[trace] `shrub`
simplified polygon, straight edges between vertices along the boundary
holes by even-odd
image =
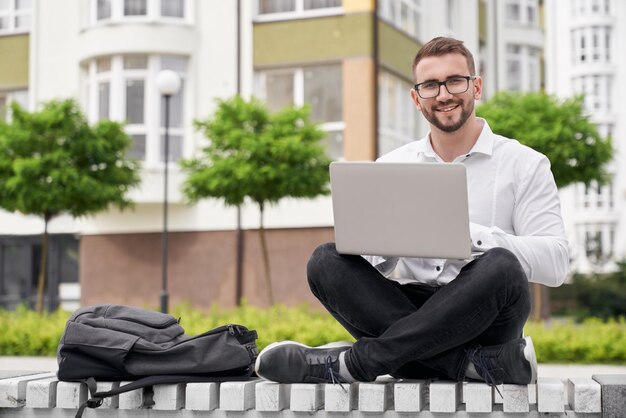
[[[239,308],[228,309],[213,307],[207,312],[196,311],[188,305],[181,305],[173,309],[172,314],[181,318],[181,324],[189,335],[196,335],[226,323],[237,323],[259,331],[258,346],[260,350],[274,341],[290,339],[314,346],[337,340],[354,340],[329,314],[305,306],[295,307],[276,306],[265,309],[245,305]],[[626,364],[626,318],[603,321],[597,318],[591,318],[579,323],[573,321],[529,322],[524,331],[533,337],[539,361],[543,363]],[[0,310],[0,352],[4,355],[19,355],[52,356],[56,354],[56,348],[70,313],[63,311],[40,315],[23,306],[12,312]]]
[[[543,363],[568,363],[591,364],[626,364],[626,319],[622,317],[617,319],[610,319],[605,322],[597,318],[589,318],[580,323],[572,321],[562,321],[555,323],[546,322],[542,323],[528,323],[525,329],[526,334],[531,335],[534,343],[539,361]]]
[[[574,315],[580,320],[590,316],[606,319],[614,317],[626,316],[626,262],[622,261],[618,263],[619,268],[617,272],[608,274],[574,275],[571,284],[565,285],[560,288],[551,289],[551,297],[555,306],[555,313]]]
[[[13,311],[0,310],[0,354],[9,355],[51,356],[56,354],[56,349],[70,313],[60,310],[50,313],[45,312],[41,314],[37,313],[22,305]]]

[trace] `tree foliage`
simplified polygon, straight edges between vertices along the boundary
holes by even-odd
[[[218,106],[214,115],[206,120],[196,121],[195,125],[210,141],[202,150],[201,156],[180,163],[188,175],[183,187],[183,193],[192,202],[204,198],[221,198],[228,206],[241,206],[247,197],[257,204],[260,210],[260,236],[264,259],[269,301],[273,303],[267,251],[263,226],[263,215],[266,205],[276,203],[284,197],[311,198],[328,193],[328,166],[330,162],[320,141],[325,134],[309,119],[309,109],[305,107],[288,107],[276,113],[271,114],[263,103],[253,98],[249,102],[238,96],[227,100],[218,100]]]
[[[38,310],[41,311],[47,258],[48,222],[56,216],[65,213],[75,217],[91,214],[106,209],[110,204],[122,208],[132,204],[125,196],[128,190],[139,183],[138,166],[136,161],[128,159],[126,155],[132,141],[124,132],[120,124],[109,121],[101,121],[93,126],[89,125],[76,102],[70,99],[45,103],[41,111],[29,113],[14,102],[11,108],[11,122],[0,122],[0,207],[8,211],[43,217],[44,227],[38,288]]]
[[[546,155],[550,160],[557,187],[563,187],[574,182],[583,182],[587,184],[593,180],[605,183],[607,176],[604,167],[612,158],[612,146],[610,138],[602,138],[595,125],[585,113],[582,96],[560,101],[553,96],[541,92],[525,93],[500,92],[477,108],[477,114],[487,120],[495,133],[517,139],[522,143]]]
[[[312,198],[321,194],[328,194],[328,166],[330,162],[319,140],[325,135],[308,117],[308,108],[289,107],[272,115],[261,101],[253,99],[248,102],[238,96],[230,100],[218,100],[218,109],[212,118],[202,121],[196,121],[196,126],[211,141],[202,150],[202,157],[181,161],[182,168],[189,174],[183,188],[184,193],[192,202],[207,197],[221,198],[230,206],[241,206],[246,196],[258,204],[275,203],[285,197],[295,197]]]
[[[110,203],[122,208],[132,203],[124,196],[126,192],[139,182],[136,162],[125,157],[131,141],[117,122],[103,121],[93,126],[88,124],[77,103],[72,100],[47,102],[40,112],[29,113],[16,104],[12,104],[12,122],[0,124],[0,207],[10,211],[17,211],[50,219],[62,213],[77,217],[105,210]]]

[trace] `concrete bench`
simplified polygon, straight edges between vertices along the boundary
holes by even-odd
[[[497,417],[525,416],[576,417],[626,417],[626,375],[594,375],[593,378],[574,378],[570,379],[540,378],[534,385],[500,385],[497,390],[483,383],[458,383],[447,381],[399,381],[383,378],[373,383],[359,383],[339,385],[325,384],[279,384],[258,379],[244,382],[198,383],[159,385],[130,392],[108,399],[99,409],[86,409],[83,417],[301,417],[312,415],[323,417],[406,417],[410,416],[429,417],[472,417],[476,416]],[[53,373],[5,373],[0,376],[0,417],[73,417],[79,405],[87,399],[88,392],[85,384],[58,381]],[[121,383],[101,382],[97,390],[106,390]]]

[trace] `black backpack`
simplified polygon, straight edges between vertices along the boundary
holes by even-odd
[[[59,366],[57,374],[60,381],[77,381],[87,383],[91,396],[78,410],[76,417],[81,417],[85,407],[96,408],[102,404],[104,398],[133,390],[158,384],[218,381],[247,380],[253,373],[253,364],[258,354],[256,345],[257,333],[243,326],[233,324],[225,325],[193,337],[187,336],[176,318],[170,315],[134,307],[119,305],[96,305],[77,309],[69,319],[58,347],[57,356]],[[107,381],[133,380],[133,382],[106,392],[96,392],[96,380]]]

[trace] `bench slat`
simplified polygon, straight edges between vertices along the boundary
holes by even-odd
[[[40,373],[30,374],[23,376],[7,378],[0,380],[0,401],[0,407],[15,408],[24,406],[26,401],[26,390],[28,382],[48,378],[55,377],[54,373],[49,372],[45,373]]]
[[[559,379],[553,378],[538,378],[537,383],[537,407],[539,412],[564,412],[565,396],[565,391],[563,382]]]
[[[217,409],[219,406],[219,383],[213,382],[206,383],[188,383],[186,386],[186,391],[185,395],[186,399],[185,405],[185,409],[196,411],[211,411]]]
[[[415,381],[404,381],[394,384],[394,409],[398,412],[419,412],[425,407],[426,401],[426,396],[427,382],[424,380],[417,380]]]
[[[590,378],[570,378],[568,381],[568,404],[575,412],[586,413],[598,413],[602,412],[601,403],[601,387],[599,383]]]

